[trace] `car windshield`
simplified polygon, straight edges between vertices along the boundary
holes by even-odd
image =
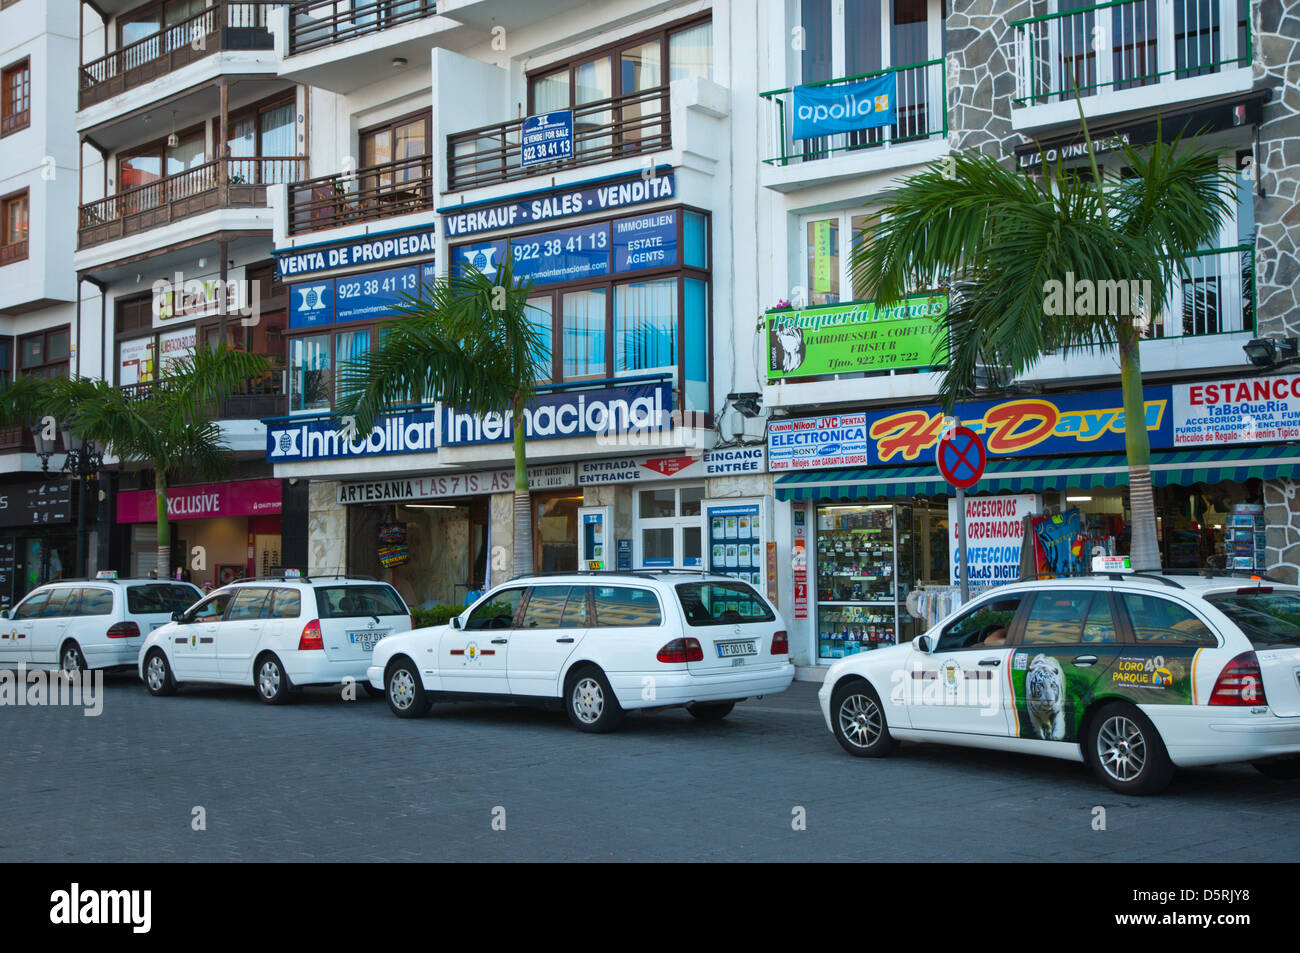
[[[186,609],[197,601],[201,594],[197,589],[189,585],[159,583],[153,584],[132,585],[127,587],[127,611],[132,614],[153,614],[168,613]]]
[[[323,586],[315,589],[320,619],[378,616],[409,615],[408,610],[395,590],[386,584],[369,585],[351,585]]]
[[[1300,646],[1300,591],[1271,591],[1265,587],[1206,595],[1206,600],[1228,616],[1242,631],[1256,648],[1266,648],[1276,646]]]

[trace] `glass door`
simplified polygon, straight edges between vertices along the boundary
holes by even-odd
[[[635,559],[637,568],[652,569],[677,568],[701,568],[703,564],[703,519],[701,506],[705,493],[703,485],[638,490],[636,497]]]

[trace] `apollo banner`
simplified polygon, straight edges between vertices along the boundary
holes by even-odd
[[[852,83],[818,86],[797,86],[792,89],[793,109],[793,140],[802,140],[875,127],[895,124],[896,74],[888,74]]]

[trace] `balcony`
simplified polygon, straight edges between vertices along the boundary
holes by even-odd
[[[354,172],[336,174],[295,182],[289,188],[288,229],[290,236],[385,219],[433,209],[433,161],[431,156],[418,156],[359,169]]]
[[[521,160],[521,132],[524,118],[488,125],[448,135],[448,192],[457,192],[539,176],[546,176],[562,170],[594,165],[639,154],[649,154],[671,148],[669,87],[662,86],[573,107],[573,155],[560,160],[523,167]]]
[[[288,51],[289,55],[301,54],[391,29],[436,14],[436,0],[327,0],[316,0],[292,6]]]
[[[284,5],[285,0],[217,0],[213,5],[152,35],[124,46],[80,67],[78,109],[85,109],[127,91],[139,88],[216,52],[243,50],[273,50],[273,38],[266,23],[271,9]]]
[[[283,370],[273,369],[261,378],[248,382],[235,393],[224,395],[216,406],[208,407],[205,411],[210,419],[226,421],[258,421],[266,417],[282,416],[287,413],[287,397],[283,389],[284,377]],[[144,382],[118,388],[129,399],[148,397],[154,382]],[[0,440],[4,437],[6,431],[0,431]],[[31,437],[28,431],[27,442],[31,444]],[[5,446],[0,442],[0,450]]]
[[[6,245],[0,245],[0,266],[7,265],[18,261],[25,260],[28,256],[29,243],[27,239],[23,239]]]
[[[1077,119],[1076,94],[1084,104],[1087,113],[1096,115],[1150,107],[1249,89],[1252,54],[1248,0],[1116,0],[1013,22],[1017,70],[1014,113],[1021,113],[1018,126],[1029,124],[1033,107],[1063,106],[1064,110],[1037,110],[1042,123]]]
[[[137,234],[216,209],[266,207],[266,186],[287,183],[300,177],[307,163],[304,157],[259,158],[215,160],[81,206],[79,212],[78,247],[83,249]]]
[[[1167,298],[1167,313],[1156,316],[1145,330],[1144,337],[1151,339],[1211,335],[1238,332],[1255,332],[1255,274],[1253,245],[1241,245],[1235,247],[1204,250],[1186,261],[1187,274]]]

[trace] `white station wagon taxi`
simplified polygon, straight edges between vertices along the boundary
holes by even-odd
[[[1085,761],[1102,782],[1122,793],[1150,795],[1166,787],[1177,767],[1248,761],[1273,778],[1300,778],[1300,589],[1253,577],[1165,573],[1118,574],[1009,584],[980,597],[911,642],[845,659],[831,666],[819,695],[826,725],[845,750],[865,758],[886,755],[902,740],[973,746]]]
[[[732,578],[694,573],[580,573],[521,578],[492,590],[448,624],[388,637],[377,645],[368,674],[371,685],[385,691],[391,711],[401,718],[426,714],[433,702],[474,696],[560,701],[576,729],[602,733],[616,729],[628,710],[685,707],[697,718],[710,721],[726,717],[738,700],[785,691],[794,677],[784,624],[775,609],[753,588]]]

